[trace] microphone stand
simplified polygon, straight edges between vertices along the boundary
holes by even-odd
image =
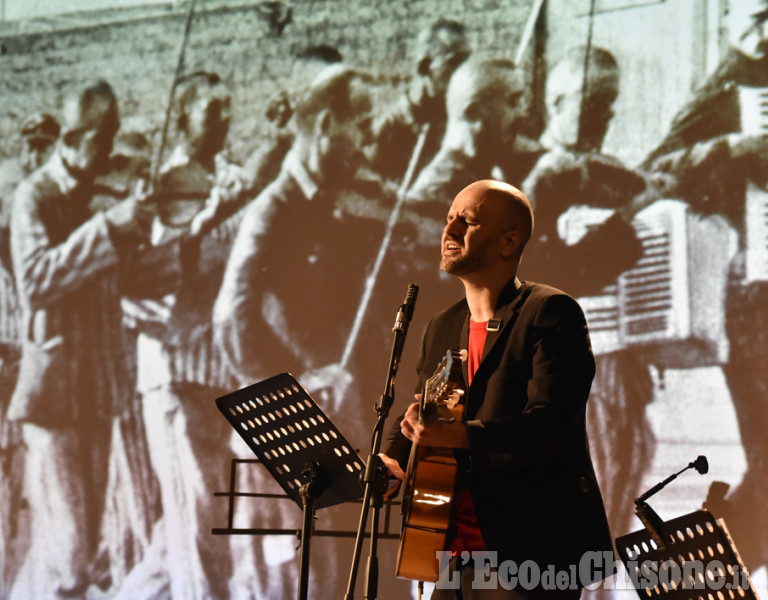
[[[658,492],[684,472],[689,469],[694,468],[701,474],[706,474],[708,471],[708,463],[705,456],[701,455],[695,460],[689,463],[688,466],[670,476],[663,481],[658,483],[639,497],[635,499],[636,514],[646,528],[657,545],[661,549],[666,549],[666,535],[663,527],[664,523],[659,516],[646,501],[650,497]]]
[[[378,416],[372,435],[371,449],[362,481],[365,485],[365,489],[347,590],[344,600],[353,600],[363,540],[370,506],[372,511],[371,524],[370,547],[364,596],[365,600],[373,600],[377,597],[378,577],[378,559],[377,552],[379,521],[379,515],[389,478],[387,469],[379,455],[385,422],[394,401],[394,385],[407,331],[412,315],[419,286],[410,283],[404,304],[399,308],[393,329],[394,337],[384,391],[375,409]]]

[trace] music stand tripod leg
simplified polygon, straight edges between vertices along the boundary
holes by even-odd
[[[330,479],[316,461],[306,467],[301,474],[310,479],[300,487],[300,494],[302,499],[303,509],[301,540],[300,569],[298,600],[307,600],[308,596],[310,545],[314,515],[314,508],[315,502],[328,487]]]

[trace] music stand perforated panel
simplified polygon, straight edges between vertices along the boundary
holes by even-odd
[[[717,520],[707,510],[699,510],[663,523],[664,540],[667,546],[664,550],[656,544],[648,530],[639,530],[616,539],[616,548],[641,599],[654,600],[758,600],[747,571],[723,522]]]
[[[316,499],[315,508],[321,508],[359,499],[362,495],[360,476],[364,469],[364,462],[295,378],[290,373],[282,373],[275,376],[216,399],[218,408],[291,499],[302,509],[303,505],[300,487],[309,480],[301,474],[309,465],[317,464],[330,480],[330,486]]]

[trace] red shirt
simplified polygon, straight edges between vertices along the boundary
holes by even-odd
[[[464,485],[457,489],[454,504],[454,522],[456,529],[456,534],[449,546],[454,557],[464,551],[487,550],[479,527],[473,502],[469,489]],[[474,375],[481,360],[487,334],[487,322],[476,323],[470,318],[469,340],[467,352],[468,382],[470,386]]]

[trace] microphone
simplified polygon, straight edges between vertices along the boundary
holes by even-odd
[[[707,474],[709,467],[708,462],[706,456],[700,455],[697,459],[689,464],[688,468],[694,468],[701,474]]]
[[[397,371],[400,361],[409,324],[412,318],[416,300],[418,293],[418,287],[415,283],[410,283],[407,290],[404,302],[400,307],[397,314],[394,326],[392,330],[395,334],[395,339],[393,347],[392,360],[393,373]]]
[[[412,318],[418,293],[418,284],[410,283],[407,290],[403,304],[398,311],[393,329],[393,331],[402,331],[405,333]]]

